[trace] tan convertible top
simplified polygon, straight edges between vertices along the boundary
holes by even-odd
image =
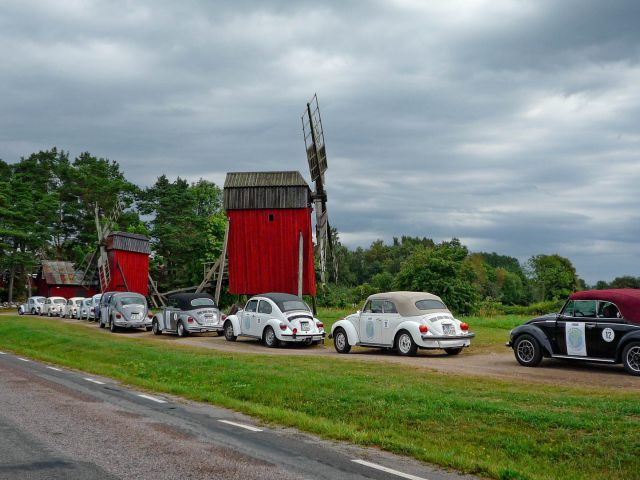
[[[441,309],[422,310],[417,308],[415,304],[421,300],[437,300],[443,303],[440,297],[430,293],[420,292],[396,291],[398,292],[388,292],[375,294],[368,297],[368,300],[388,300],[394,303],[398,312],[402,316],[416,316],[423,315],[434,312],[442,312],[451,313],[447,308]]]

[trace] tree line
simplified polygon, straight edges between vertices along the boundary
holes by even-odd
[[[12,165],[0,160],[0,301],[25,296],[25,276],[34,272],[40,259],[70,260],[78,264],[96,248],[97,236],[94,218],[95,207],[108,214],[119,199],[125,208],[114,229],[148,235],[151,239],[150,272],[162,292],[200,283],[206,269],[220,255],[226,224],[220,187],[206,180],[191,182],[178,178],[172,181],[162,174],[150,187],[142,188],[127,180],[118,163],[86,152],[72,159],[67,152],[53,148],[22,158]],[[360,303],[369,294],[394,289],[427,291],[440,295],[455,312],[469,313],[506,306],[516,308],[534,304],[548,305],[561,300],[573,291],[587,287],[577,274],[569,259],[556,255],[534,255],[523,265],[515,258],[492,252],[471,252],[457,239],[437,243],[426,237],[398,237],[388,244],[379,239],[366,248],[350,249],[340,243],[339,233],[334,230],[333,235],[338,274],[329,284],[318,288],[319,305],[345,307]],[[640,277],[618,277],[611,282],[599,281],[594,288],[640,287]]]

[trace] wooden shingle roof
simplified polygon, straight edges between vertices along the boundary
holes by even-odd
[[[278,209],[309,208],[311,201],[311,191],[308,185],[300,173],[296,171],[282,171],[278,172],[228,172],[224,184],[224,210],[265,209]]]

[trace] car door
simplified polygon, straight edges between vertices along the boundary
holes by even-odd
[[[394,303],[388,300],[384,300],[383,305],[383,315],[381,325],[381,334],[382,342],[386,345],[392,345],[394,340],[393,333],[402,320],[402,318],[398,312]]]
[[[384,318],[383,308],[384,300],[372,299],[367,302],[360,317],[359,328],[360,343],[382,345],[383,343],[382,334],[383,316]]]
[[[252,332],[256,331],[256,325],[257,321],[256,314],[257,316],[258,299],[250,299],[247,303],[242,315],[242,321],[241,330],[242,334],[255,336],[257,335]]]
[[[616,355],[617,347],[621,338],[629,331],[634,328],[621,317],[620,309],[612,302],[606,301],[598,301],[598,310],[597,323],[592,341],[592,356],[596,358],[609,359],[615,359]]]
[[[164,310],[164,314],[165,328],[176,332],[179,318],[180,318],[180,311],[177,299],[169,299],[166,307]]]
[[[256,316],[255,329],[253,334],[262,337],[264,327],[267,321],[272,317],[273,311],[273,307],[269,301],[264,299],[259,302]]]
[[[597,301],[593,300],[573,300],[568,303],[560,316],[556,319],[556,342],[558,346],[560,354],[575,357],[586,357],[590,356],[590,351],[594,342],[594,338],[596,334],[597,308]]]

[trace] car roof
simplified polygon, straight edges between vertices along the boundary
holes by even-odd
[[[596,300],[607,301],[615,303],[624,318],[635,323],[640,323],[640,289],[625,288],[625,289],[586,290],[573,293],[569,298],[571,300]]]
[[[394,303],[398,312],[402,316],[419,316],[424,315],[429,312],[450,312],[447,308],[441,309],[434,309],[424,310],[416,308],[416,302],[423,300],[436,300],[444,303],[441,298],[436,295],[425,292],[395,291],[393,292],[387,292],[370,295],[367,300],[388,300]]]
[[[144,297],[143,295],[136,292],[115,292],[112,296],[120,297],[129,296],[133,296]]]
[[[178,305],[181,310],[189,310],[195,308],[191,304],[192,299],[205,298],[212,300],[214,304],[212,308],[217,308],[215,300],[210,294],[206,293],[180,293],[169,296],[169,299],[177,301]],[[201,305],[197,307],[202,307]]]
[[[304,301],[300,297],[291,294],[285,293],[276,293],[273,292],[269,293],[265,293],[254,296],[257,297],[261,297],[269,299],[276,303],[280,302],[289,301]]]

